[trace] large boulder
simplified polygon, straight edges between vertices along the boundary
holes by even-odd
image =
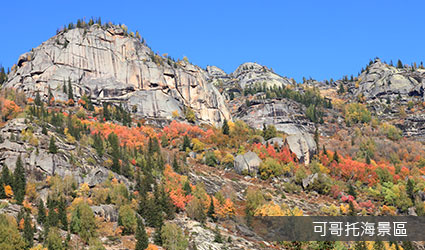
[[[235,171],[239,174],[247,174],[256,175],[258,171],[259,167],[262,162],[262,160],[258,157],[256,153],[250,151],[246,153],[238,155],[235,159],[234,161],[234,165]]]
[[[135,112],[144,117],[160,118],[169,119],[175,110],[181,114],[183,107],[191,107],[200,121],[212,124],[219,124],[225,119],[231,119],[223,97],[211,83],[207,81],[208,76],[206,71],[185,61],[176,62],[155,54],[150,48],[136,38],[125,35],[120,27],[114,26],[107,28],[95,24],[87,29],[79,28],[60,32],[55,36],[20,57],[17,64],[12,69],[4,86],[17,88],[26,92],[28,96],[34,97],[37,91],[42,94],[42,98],[46,99],[50,87],[56,100],[66,101],[68,97],[62,90],[65,83],[71,82],[74,95],[78,98],[84,94],[92,98],[93,102],[98,103],[105,101],[114,102],[122,102],[124,107]]]
[[[297,157],[300,162],[304,162],[305,164],[309,164],[311,158],[317,149],[317,147],[313,137],[311,134],[300,132],[302,133],[292,134],[287,136],[286,138],[286,142],[289,147],[289,148]]]

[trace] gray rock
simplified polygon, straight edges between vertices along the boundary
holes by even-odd
[[[66,32],[61,32],[28,53],[21,56],[16,67],[9,75],[8,82],[3,86],[16,88],[26,92],[28,96],[34,97],[37,91],[41,92],[42,98],[46,99],[49,85],[52,90],[56,100],[66,101],[67,97],[62,91],[63,82],[71,81],[74,94],[77,98],[85,94],[91,97],[96,104],[105,101],[129,103],[127,107],[130,111],[135,105],[141,116],[148,117],[169,119],[173,111],[181,112],[183,106],[190,106],[195,112],[198,119],[203,122],[211,124],[219,124],[225,119],[232,119],[223,98],[214,86],[207,81],[208,75],[206,71],[185,61],[175,62],[154,54],[151,49],[134,38],[122,34],[121,28],[115,27],[106,30],[97,25],[92,25],[87,31],[79,28],[73,29]]]
[[[304,133],[300,132],[302,133],[292,134],[287,136],[286,139],[286,143],[288,144],[289,148],[297,157],[300,162],[304,162],[305,164],[309,164],[310,160],[317,148],[316,144],[312,135],[307,133]]]
[[[316,174],[312,174],[303,179],[302,182],[303,188],[305,189],[310,185],[314,183],[314,182],[318,177],[318,173],[314,173]]]
[[[243,89],[249,86],[253,86],[255,84],[261,84],[265,83],[267,87],[272,87],[274,86],[281,87],[293,84],[288,78],[280,76],[265,66],[260,65],[256,63],[248,62],[240,65],[230,76],[233,79],[237,79],[239,86]]]
[[[272,138],[266,141],[269,145],[275,145],[275,144],[279,146],[277,147],[282,147],[284,145],[284,141],[282,137],[276,137]]]
[[[235,158],[234,163],[235,171],[239,174],[245,173],[250,174],[254,174],[255,176],[257,172],[260,165],[262,161],[257,155],[257,154],[251,151],[248,152],[242,155],[239,155]]]
[[[113,222],[117,222],[118,220],[118,212],[114,205],[100,205],[98,206],[91,206],[91,208],[96,216],[102,217],[108,221]]]
[[[417,216],[415,209],[415,207],[411,207],[409,208],[408,209],[408,215],[411,216]]]

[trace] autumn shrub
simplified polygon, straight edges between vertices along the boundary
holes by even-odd
[[[399,140],[400,139],[402,135],[402,131],[398,128],[388,123],[382,123],[379,129],[381,134],[385,135],[388,139],[395,141]]]
[[[202,202],[199,198],[194,198],[187,204],[186,208],[186,212],[189,218],[193,219],[200,222],[204,222],[206,218],[206,214],[204,210],[205,209]]]
[[[246,211],[245,211],[247,215],[254,215],[256,209],[266,203],[266,201],[263,192],[261,192],[261,190],[254,188],[248,188],[246,191],[245,195],[246,201]]]
[[[345,121],[348,126],[361,122],[363,123],[367,123],[371,121],[371,114],[368,110],[364,104],[356,103],[350,103],[345,106],[344,114],[345,116]]]
[[[284,172],[284,168],[276,159],[270,158],[266,158],[260,165],[259,170],[261,178],[265,180],[269,178],[271,178],[282,175]]]

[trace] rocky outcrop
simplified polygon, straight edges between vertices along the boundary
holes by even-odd
[[[358,77],[358,88],[352,87],[352,90],[355,95],[362,94],[368,99],[387,98],[391,100],[397,98],[408,98],[413,96],[422,98],[424,97],[425,77],[425,69],[417,69],[413,70],[410,68],[397,68],[386,64],[377,59],[376,59],[374,63],[368,66],[366,70]]]
[[[91,208],[93,212],[96,216],[102,217],[104,220],[112,222],[117,222],[118,220],[118,212],[115,206],[113,205],[100,205],[98,206],[91,206]]]
[[[317,148],[317,146],[312,135],[307,133],[302,132],[294,134],[291,134],[286,137],[286,143],[288,144],[289,148],[297,157],[300,162],[304,162],[305,164],[309,164],[311,159],[315,152]]]
[[[283,77],[275,73],[271,70],[265,66],[260,65],[256,63],[249,62],[242,64],[232,73],[230,75],[231,78],[236,79],[239,85],[242,89],[255,84],[259,84],[262,85],[263,83],[268,87],[274,87],[272,86],[282,87],[287,86],[292,84],[291,80],[285,77]]]
[[[180,112],[187,106],[191,107],[201,121],[213,124],[219,123],[225,118],[230,120],[230,115],[221,95],[207,80],[207,74],[204,70],[185,61],[174,62],[170,59],[154,54],[151,49],[137,39],[130,36],[125,36],[123,31],[118,25],[107,28],[95,24],[87,29],[77,28],[65,32],[61,32],[31,51],[21,56],[9,76],[5,87],[12,87],[20,89],[33,97],[38,90],[46,98],[49,85],[56,100],[67,100],[67,96],[62,90],[65,83],[71,82],[74,94],[77,97],[85,94],[91,97],[94,102],[113,101],[123,102],[124,107],[128,100],[127,108],[146,118],[171,118],[173,110]]]
[[[247,174],[256,175],[258,171],[260,165],[262,161],[257,155],[257,154],[251,151],[248,152],[237,156],[234,161],[234,165],[235,171],[239,174]]]
[[[307,119],[303,114],[303,107],[302,105],[291,100],[285,99],[280,100],[274,99],[275,100],[256,101],[252,101],[250,106],[248,107],[241,106],[235,116],[254,128],[262,129],[263,125],[274,125],[278,131],[284,132],[287,135],[286,142],[291,150],[296,154],[299,160],[308,164],[311,157],[316,150],[316,145],[312,134],[314,130],[314,124]]]

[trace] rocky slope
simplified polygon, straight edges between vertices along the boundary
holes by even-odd
[[[173,110],[182,115],[185,107],[191,107],[195,112],[199,120],[213,124],[219,123],[225,118],[230,119],[230,114],[220,93],[210,84],[206,80],[206,74],[204,70],[185,61],[174,62],[170,59],[154,54],[151,49],[137,39],[130,36],[119,26],[114,26],[107,28],[94,24],[87,29],[77,28],[62,32],[48,40],[30,52],[20,56],[16,66],[12,70],[4,87],[12,87],[20,89],[33,96],[39,90],[46,98],[49,85],[57,99],[67,101],[67,97],[62,91],[62,86],[70,80],[76,97],[86,94],[92,98],[94,102],[113,101],[122,101],[131,110],[143,117],[150,118],[171,118]]]

